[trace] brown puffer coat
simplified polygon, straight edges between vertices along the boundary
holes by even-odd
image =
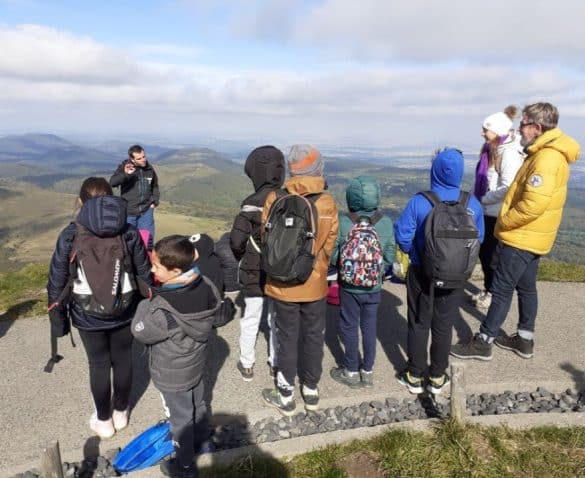
[[[291,193],[303,195],[322,193],[315,203],[318,215],[317,240],[316,245],[317,255],[311,275],[305,283],[296,285],[288,285],[273,281],[268,277],[264,294],[275,299],[290,302],[311,302],[324,298],[327,294],[327,270],[338,232],[338,211],[333,197],[325,191],[325,182],[323,177],[303,176],[295,176],[285,182],[284,187]],[[269,211],[276,197],[276,192],[271,192],[267,197],[263,210],[261,231],[263,231]]]

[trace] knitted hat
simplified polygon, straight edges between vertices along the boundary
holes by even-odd
[[[288,156],[287,162],[289,170],[291,176],[323,176],[324,163],[320,152],[313,146],[301,144],[292,146]]]
[[[504,136],[508,134],[513,125],[513,121],[503,112],[498,112],[487,117],[483,122],[483,126],[486,130],[490,130],[498,136]]]

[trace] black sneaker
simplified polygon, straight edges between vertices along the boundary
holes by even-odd
[[[476,359],[485,361],[489,361],[493,359],[492,345],[481,338],[480,334],[475,334],[469,342],[456,344],[451,346],[450,354],[461,359]]]
[[[494,343],[499,347],[507,350],[511,350],[519,356],[525,359],[529,359],[533,357],[534,342],[533,340],[525,339],[517,334],[513,334],[512,336],[504,335],[499,336],[495,339]]]
[[[316,411],[319,407],[319,393],[317,388],[313,392],[315,393],[305,394],[304,391],[305,388],[302,384],[300,388],[301,392],[301,396],[304,402],[305,408],[308,411]]]
[[[296,404],[294,399],[287,403],[282,402],[282,397],[278,389],[274,388],[275,389],[263,389],[262,394],[265,401],[272,406],[278,409],[283,415],[288,416],[292,416],[294,413],[296,408]]]
[[[160,470],[163,475],[172,478],[197,478],[198,474],[197,470],[194,464],[187,467],[180,467],[177,462],[175,458],[170,458],[170,459],[162,461],[160,465]]]
[[[339,367],[330,369],[330,374],[331,378],[337,382],[347,386],[353,389],[361,388],[362,386],[359,372],[355,372],[352,374],[344,367]]]
[[[443,389],[450,383],[450,378],[446,373],[439,377],[433,377],[429,376],[428,379],[427,388],[426,386],[428,392],[435,395],[440,394]]]
[[[247,382],[252,381],[254,375],[253,370],[253,366],[251,367],[244,367],[240,361],[238,361],[237,366],[237,368],[241,375],[243,379],[243,380]]]
[[[406,387],[410,393],[415,394],[419,394],[423,393],[423,385],[422,378],[416,377],[410,374],[410,372],[406,369],[397,375],[397,379],[399,383],[400,383]]]

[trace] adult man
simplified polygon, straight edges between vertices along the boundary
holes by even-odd
[[[286,191],[291,194],[305,196],[314,203],[317,215],[317,223],[315,243],[315,259],[310,275],[305,282],[295,285],[279,282],[268,275],[265,288],[265,294],[273,299],[276,313],[277,385],[276,389],[264,389],[262,393],[264,400],[287,416],[294,414],[296,405],[293,397],[297,372],[301,383],[301,394],[306,410],[317,410],[319,401],[317,384],[321,378],[325,328],[327,285],[327,270],[338,232],[338,211],[333,197],[327,192],[323,172],[324,161],[319,151],[314,147],[307,145],[296,145],[291,148],[287,161],[290,177],[284,184]],[[262,213],[262,228],[266,226],[272,206],[278,198],[277,192],[273,191],[267,196]],[[290,218],[291,226],[295,219]]]
[[[153,209],[159,204],[159,191],[157,175],[152,166],[147,160],[145,150],[139,145],[132,145],[128,151],[128,159],[122,162],[111,177],[109,182],[112,187],[121,186],[121,195],[127,202],[127,222],[140,229],[147,229],[150,234],[148,247],[151,251],[155,233]]]
[[[451,354],[462,359],[474,358],[487,361],[492,359],[492,344],[511,351],[526,359],[533,358],[535,321],[537,312],[536,276],[540,257],[551,250],[561,221],[563,208],[566,200],[570,164],[578,159],[580,152],[579,144],[572,138],[564,134],[557,126],[559,115],[556,107],[548,103],[535,103],[524,108],[520,125],[521,141],[527,156],[508,191],[498,217],[495,233],[500,242],[496,251],[497,261],[492,287],[492,302],[478,333],[466,344],[452,345]],[[500,327],[505,320],[510,307],[514,290],[518,292],[519,312],[519,321],[516,334],[498,336]]]

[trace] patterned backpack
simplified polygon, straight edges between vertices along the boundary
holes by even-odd
[[[383,252],[375,225],[383,216],[382,211],[377,211],[370,217],[361,217],[354,213],[347,214],[354,223],[341,247],[339,261],[339,275],[341,282],[352,286],[370,288],[380,284],[383,278]]]

